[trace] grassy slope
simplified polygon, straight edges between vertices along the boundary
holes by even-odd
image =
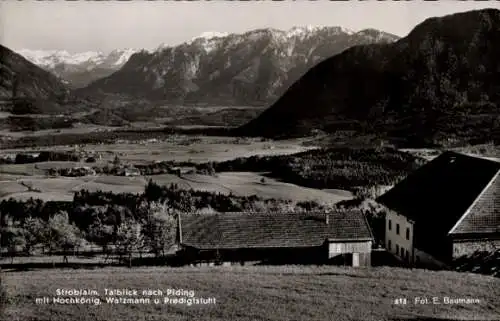
[[[7,288],[9,302],[6,307],[5,320],[102,320],[108,321],[171,320],[331,320],[412,320],[416,317],[436,317],[446,319],[487,319],[494,320],[500,318],[500,279],[479,275],[384,268],[362,269],[355,270],[336,267],[290,267],[229,267],[207,268],[141,268],[137,269],[111,268],[91,271],[85,270],[54,270],[4,273],[4,283]],[[196,297],[215,297],[217,304],[204,306],[164,305],[113,305],[103,304],[99,306],[57,305],[36,305],[34,301],[36,297],[53,295],[58,288],[84,288],[97,289],[103,298],[104,288],[163,289],[172,288],[194,290]],[[458,305],[414,305],[413,301],[415,296],[476,298],[481,300],[480,304]],[[395,305],[392,300],[405,296],[409,301],[407,305]]]

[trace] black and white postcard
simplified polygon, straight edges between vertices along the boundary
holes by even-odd
[[[51,1],[0,1],[0,319],[11,321],[146,321],[159,320],[242,321],[330,320],[335,321],[500,320],[500,3],[491,1]]]

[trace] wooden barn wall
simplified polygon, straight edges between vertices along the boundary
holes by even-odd
[[[371,266],[371,253],[360,253],[359,256],[359,265],[362,266]]]
[[[328,255],[328,259],[344,253],[371,253],[372,243],[371,241],[364,241],[362,242],[344,242],[340,243],[332,242],[329,244]]]
[[[343,253],[332,257],[328,259],[328,264],[331,265],[355,266],[357,266],[353,263],[355,263],[354,255],[357,255],[358,266],[371,266],[371,253],[355,253],[357,254],[349,253]]]

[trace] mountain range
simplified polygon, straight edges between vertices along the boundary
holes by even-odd
[[[466,138],[470,141],[489,139],[499,141],[500,133],[500,34],[500,11],[495,9],[485,9],[427,19],[415,27],[407,36],[392,43],[355,46],[316,65],[295,83],[273,104],[256,118],[237,130],[240,135],[276,137],[302,136],[318,130],[333,133],[345,130],[380,134],[408,139],[416,145],[431,141],[452,141]]]
[[[26,99],[40,103],[39,113],[55,112],[52,105],[60,106],[58,111],[79,110],[90,105],[99,108],[114,108],[115,101],[129,102],[123,109],[134,109],[134,99],[139,98],[149,106],[155,100],[181,104],[257,105],[270,106],[253,120],[231,132],[233,135],[279,137],[302,136],[321,131],[335,135],[339,133],[358,133],[405,140],[410,145],[420,146],[435,142],[500,142],[500,42],[500,10],[484,9],[428,19],[418,25],[405,37],[401,38],[371,29],[353,33],[340,27],[296,28],[286,31],[262,29],[240,34],[207,33],[177,46],[161,46],[150,52],[144,50],[134,53],[120,70],[81,89],[72,90],[58,78],[5,47],[0,46],[0,99],[4,101]],[[100,94],[110,97],[112,104],[101,103]],[[92,102],[81,99],[82,95],[92,98]]]
[[[95,51],[73,53],[63,50],[39,50],[22,49],[15,51],[33,63],[57,76],[72,88],[77,88],[84,87],[98,79],[106,77],[122,67],[128,60],[132,54],[139,51],[135,49],[119,49],[106,53]]]
[[[354,32],[338,27],[296,27],[289,30],[261,29],[250,31],[243,34],[232,34],[209,32],[177,46],[160,45],[157,49],[150,52],[145,50],[133,54],[125,65],[110,76],[98,80],[77,92],[91,96],[100,93],[125,95],[153,100],[164,100],[172,103],[185,104],[254,105],[267,105],[281,96],[288,87],[314,65],[331,56],[339,53],[352,46],[373,43],[390,43],[398,39],[397,36],[372,29]]]

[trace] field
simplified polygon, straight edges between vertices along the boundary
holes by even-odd
[[[191,174],[185,174],[181,177],[167,174],[144,177],[95,176],[50,178],[44,176],[44,170],[50,168],[66,168],[90,165],[83,162],[44,162],[35,164],[12,164],[0,165],[0,200],[12,197],[18,199],[39,198],[46,201],[51,200],[71,201],[73,197],[73,193],[82,189],[132,193],[142,193],[149,178],[162,185],[177,184],[182,188],[246,196],[255,195],[267,198],[289,199],[295,201],[315,200],[321,203],[335,203],[339,201],[352,198],[351,193],[344,191],[324,191],[291,184],[265,177],[262,173],[239,172],[223,173],[214,176]],[[291,140],[275,141],[221,137],[191,136],[171,136],[165,141],[155,139],[137,142],[119,142],[113,145],[85,145],[78,148],[83,153],[99,153],[102,157],[95,165],[104,165],[113,160],[116,154],[123,163],[139,163],[157,161],[169,161],[201,163],[212,161],[221,161],[256,155],[284,155],[314,149],[314,146],[305,147],[302,140]],[[21,152],[22,148],[13,150],[3,150],[1,154],[11,154]],[[73,147],[61,146],[57,150],[73,150]],[[41,148],[36,151],[47,150]]]
[[[307,139],[302,139],[271,141],[267,140],[209,136],[173,135],[164,140],[154,139],[143,140],[132,142],[118,141],[113,144],[88,144],[77,148],[83,152],[97,152],[103,155],[103,160],[112,160],[117,153],[123,161],[150,161],[161,160],[165,161],[174,160],[180,162],[185,161],[200,162],[229,160],[239,157],[247,157],[255,155],[278,155],[291,154],[317,148],[316,146],[303,146]],[[28,149],[21,148],[19,149],[8,149],[0,150],[0,154],[10,154],[22,152]],[[74,150],[74,146],[59,146],[55,148],[59,151]],[[54,147],[39,147],[35,151],[54,150]]]
[[[371,320],[421,320],[428,317],[434,320],[498,320],[500,316],[500,280],[487,276],[450,272],[434,272],[423,270],[407,270],[391,268],[356,269],[337,267],[305,267],[293,266],[271,267],[257,266],[232,267],[153,268],[107,268],[96,270],[45,270],[22,272],[4,272],[3,282],[6,287],[8,300],[4,313],[6,320],[104,320],[108,321],[173,320],[253,320],[334,320],[338,321]],[[162,300],[167,289],[180,289],[185,291],[194,291],[194,298],[215,298],[215,304],[196,305],[174,304],[154,304],[152,298],[150,304],[111,304],[105,302],[105,288],[138,290],[140,297],[144,289],[159,289],[163,291]],[[86,289],[97,290],[102,303],[97,305],[35,304],[35,299],[43,296],[56,297],[56,289]],[[444,303],[444,297],[479,299],[477,303],[435,304],[415,304],[415,297],[437,298]],[[406,298],[408,304],[395,304],[394,299]]]
[[[41,114],[33,114],[15,115],[9,112],[0,112],[0,135],[15,138],[27,136],[65,134],[80,134],[129,128],[152,128],[162,126],[183,126],[187,125],[206,126],[239,126],[258,116],[266,107],[246,106],[180,106],[176,105],[154,106],[129,101],[122,106],[123,102],[117,102],[120,106],[116,106],[111,110],[103,111],[97,108],[91,108],[90,110],[71,113],[67,115],[59,114],[55,115]],[[63,126],[58,126],[57,120],[64,118]]]
[[[43,177],[30,177],[22,176],[15,180],[15,176],[8,180],[0,181],[0,199],[6,199],[11,197],[24,200],[30,197],[39,198],[46,201],[51,200],[72,201],[74,192],[84,189],[91,191],[98,191],[96,190],[139,194],[143,192],[149,178],[158,184],[163,185],[177,184],[181,189],[190,189],[228,194],[232,193],[239,196],[256,195],[265,198],[288,199],[294,201],[301,201],[314,200],[320,203],[334,203],[352,198],[351,193],[339,190],[324,191],[281,182],[258,173],[240,172],[232,172],[228,173],[221,173],[214,176],[191,174],[186,174],[181,177],[175,175],[167,174],[144,177],[100,176],[47,178]]]

